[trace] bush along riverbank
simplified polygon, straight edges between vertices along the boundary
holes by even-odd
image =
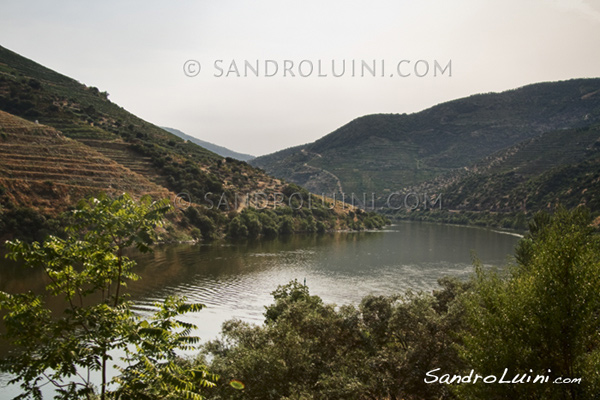
[[[379,229],[389,224],[390,220],[386,216],[373,212],[368,212],[339,202],[335,203],[327,199],[320,198],[293,184],[288,184],[280,194],[279,203],[272,205],[249,202],[242,207],[233,202],[233,197],[224,202],[220,208],[203,204],[186,203],[184,207],[174,207],[166,216],[160,237],[160,241],[203,241],[221,239],[239,239],[272,238],[281,235],[308,233],[321,233],[334,231]],[[16,206],[8,200],[2,203],[3,198],[0,191],[0,240],[19,239],[27,241],[40,240],[49,234],[65,237],[64,227],[68,225],[72,208],[65,213],[55,214],[45,213],[33,207]],[[97,198],[107,198],[111,196],[101,193]],[[178,206],[176,197],[174,205]]]

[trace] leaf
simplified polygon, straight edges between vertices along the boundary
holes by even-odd
[[[242,390],[246,387],[245,386],[241,381],[237,380],[231,380],[229,383],[229,385],[233,388],[237,390]]]

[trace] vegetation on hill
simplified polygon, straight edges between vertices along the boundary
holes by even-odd
[[[553,210],[558,203],[570,207],[586,205],[595,217],[600,215],[600,126],[596,124],[586,127],[548,132],[493,154],[465,169],[444,175],[431,182],[412,188],[416,192],[426,191],[442,194],[443,210],[429,211],[417,210],[413,212],[400,211],[396,217],[457,223],[471,223],[524,230],[528,219],[538,210]]]
[[[495,211],[538,210],[560,202],[570,207],[585,205],[600,212],[600,184],[598,180],[600,176],[600,126],[596,125],[590,127],[550,132],[498,153],[478,164],[461,179],[447,187],[445,199],[449,207],[455,209],[484,210]]]
[[[310,198],[299,187],[271,177],[262,171],[235,159],[222,157],[138,118],[110,101],[108,94],[50,70],[7,49],[0,47],[0,112],[0,152],[3,156],[0,163],[0,239],[10,234],[31,238],[32,234],[54,230],[59,213],[73,206],[79,198],[104,192],[111,194],[129,192],[136,198],[148,193],[156,199],[169,198],[176,203],[183,198],[185,204],[170,219],[167,229],[172,239],[207,239],[224,236],[247,237],[273,233],[273,224],[278,233],[340,229],[356,229],[380,226],[383,219],[345,208],[329,206],[323,201],[321,206],[305,207]],[[245,213],[264,214],[263,221],[270,228],[252,229],[246,235],[235,216],[246,209]],[[38,223],[30,229],[19,229],[19,218],[28,214]],[[290,195],[302,191],[304,203],[293,210]],[[253,194],[266,195],[272,202],[253,201]]]

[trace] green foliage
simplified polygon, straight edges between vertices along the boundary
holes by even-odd
[[[188,219],[191,224],[196,227],[200,231],[201,235],[195,235],[199,237],[198,238],[202,237],[203,239],[208,240],[216,238],[218,234],[218,225],[220,222],[219,214],[215,212],[209,214],[201,212],[198,208],[191,206],[185,210],[184,214]]]
[[[207,193],[227,193],[228,198],[234,198],[233,194],[225,190],[218,176],[214,173],[219,171],[208,172],[201,169],[198,161],[208,162],[212,163],[213,160],[204,158],[201,151],[193,151],[192,157],[182,162],[176,160],[172,157],[174,152],[180,148],[169,146],[169,144],[146,135],[140,137],[143,141],[134,142],[131,148],[141,155],[151,158],[154,165],[161,171],[161,175],[166,176],[166,186],[175,192],[187,192],[194,199],[203,199]],[[224,175],[223,171],[218,175]]]
[[[273,237],[278,235],[278,217],[276,213],[272,211],[265,211],[258,215],[262,228],[263,235],[266,237]]]
[[[461,317],[461,309],[455,300],[467,287],[458,281],[445,280],[441,291],[432,296],[423,294],[404,297],[371,296],[364,299],[359,308],[326,304],[317,296],[310,295],[308,288],[295,280],[273,292],[274,303],[265,309],[265,326],[259,327],[235,320],[225,322],[222,333],[223,339],[205,344],[205,349],[213,358],[210,368],[226,379],[236,379],[244,384],[244,391],[235,392],[223,387],[209,394],[211,399],[298,399],[315,398],[338,399],[393,399],[452,398],[447,387],[423,384],[425,372],[437,366],[456,369],[460,367],[457,355],[454,349],[452,333]]]
[[[600,208],[600,197],[597,178],[600,173],[600,152],[598,152],[598,137],[600,126],[595,122],[590,121],[590,126],[573,129],[547,132],[533,139],[524,141],[480,160],[468,171],[460,169],[438,179],[444,188],[439,190],[444,192],[443,203],[445,209],[477,211],[481,214],[490,214],[490,211],[508,217],[507,221],[496,222],[496,226],[510,227],[511,222],[518,223],[514,219],[515,214],[549,209],[559,203],[571,208],[584,205],[597,212]]]
[[[176,320],[179,315],[200,310],[201,304],[185,304],[183,299],[166,299],[149,323],[131,312],[131,304],[121,292],[127,281],[138,279],[132,270],[134,263],[123,254],[127,248],[134,247],[146,253],[156,238],[156,230],[170,206],[167,201],[152,202],[148,196],[137,202],[126,194],[114,199],[104,196],[80,202],[67,229],[70,235],[66,240],[51,235],[43,242],[24,243],[18,240],[7,242],[10,259],[22,261],[25,267],[43,269],[49,280],[45,295],[0,293],[0,308],[4,313],[4,337],[16,350],[0,364],[2,370],[14,375],[12,382],[20,383],[23,393],[19,398],[41,398],[41,387],[50,384],[56,389],[56,399],[98,398],[103,400],[110,398],[130,399],[199,398],[200,388],[212,385],[216,377],[205,370],[179,361],[175,351],[192,349],[199,339],[190,335],[193,325]],[[121,373],[111,383],[107,378],[107,366],[116,350],[124,351],[126,355],[118,366]],[[53,313],[46,305],[46,297],[55,297],[65,305],[63,312]],[[99,393],[90,379],[89,372],[100,372]]]
[[[251,207],[246,208],[239,214],[233,213],[227,227],[227,236],[236,239],[245,238],[254,239],[260,237],[275,237],[279,235],[286,235],[296,233],[322,233],[334,228],[336,220],[340,222],[339,229],[347,229],[360,230],[367,226],[371,229],[379,229],[388,224],[389,220],[384,216],[374,213],[357,213],[353,218],[350,214],[337,216],[332,210],[327,210],[321,205],[314,203],[310,207],[294,209],[289,207],[279,207],[274,210],[268,209],[258,209]],[[311,196],[306,192],[304,196]]]
[[[295,231],[294,223],[294,219],[292,217],[285,215],[287,216],[283,216],[279,224],[279,233],[283,235],[289,234]]]
[[[365,229],[377,229],[390,223],[388,219],[384,216],[383,215],[371,212],[367,214],[363,221],[363,226],[364,224]]]
[[[200,338],[190,335],[195,325],[177,320],[179,316],[188,312],[198,312],[204,307],[200,304],[185,304],[183,299],[168,298],[164,304],[155,304],[158,310],[151,321],[143,320],[137,322],[129,337],[129,346],[125,348],[126,354],[124,358],[127,367],[116,366],[122,374],[113,379],[120,386],[114,392],[114,398],[125,400],[152,399],[171,399],[176,400],[184,398],[198,400],[202,398],[199,393],[201,388],[209,388],[214,387],[218,376],[209,372],[203,365],[195,365],[188,361],[178,358],[176,352],[180,350],[194,350]]]
[[[233,238],[240,238],[247,237],[249,233],[248,229],[242,217],[241,216],[237,216],[232,219],[229,225],[228,232],[229,236]]]
[[[465,398],[498,398],[590,399],[600,391],[600,378],[597,373],[600,348],[598,314],[600,310],[600,293],[597,289],[600,284],[600,238],[592,231],[589,211],[581,208],[570,211],[561,208],[551,217],[541,214],[532,221],[530,232],[517,249],[518,264],[511,271],[509,279],[501,279],[497,274],[478,272],[475,291],[465,300],[467,315],[462,354],[467,364],[482,375],[492,374],[501,376],[505,367],[513,374],[545,375],[550,377],[583,378],[580,385],[488,385],[484,384],[462,385],[458,389]]]
[[[321,221],[317,221],[316,226],[316,232],[320,234],[325,233],[327,229],[325,224]]]
[[[485,227],[506,229],[524,232],[527,228],[527,221],[532,215],[521,212],[494,213],[470,211],[451,212],[447,210],[420,210],[408,212],[401,210],[398,212],[387,212],[386,214],[397,220],[405,220],[433,222],[463,225],[471,225]]]
[[[63,221],[45,215],[31,208],[23,207],[9,207],[0,211],[0,237],[16,238],[27,241],[40,240],[50,233],[59,233],[62,229]]]

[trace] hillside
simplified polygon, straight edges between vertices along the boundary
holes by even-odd
[[[222,146],[217,145],[209,142],[204,141],[195,137],[189,135],[179,130],[172,128],[164,127],[160,127],[163,129],[183,139],[194,143],[223,157],[228,157],[236,159],[242,161],[248,161],[256,157],[250,155],[236,152]]]
[[[547,132],[588,126],[600,120],[600,79],[579,79],[567,81],[535,84],[500,93],[481,94],[444,103],[414,114],[369,115],[358,118],[315,142],[253,159],[250,163],[263,169],[272,175],[298,183],[317,193],[343,192],[348,193],[376,193],[381,199],[388,193],[418,185],[461,168],[467,167],[496,152]]]
[[[540,210],[553,210],[559,203],[569,208],[585,204],[595,216],[600,214],[600,124],[596,124],[586,127],[548,132],[495,153],[466,168],[450,172],[435,179],[407,189],[418,193],[442,193],[443,210],[427,210],[419,209],[409,212],[405,208],[397,211],[385,210],[387,214],[402,218],[460,223],[471,223],[509,228],[525,229],[527,217]]]
[[[64,136],[58,131],[50,127],[33,123],[0,110],[0,184],[4,191],[3,195],[14,204],[33,207],[47,214],[51,214],[63,211],[75,200],[104,191],[110,194],[118,194],[125,191],[136,197],[148,194],[154,197],[164,197],[171,198],[173,194],[166,189],[150,181],[143,176],[106,157],[94,149]]]
[[[531,209],[538,210],[560,202],[570,207],[583,204],[600,211],[600,125],[594,125],[589,127],[549,132],[497,153],[477,163],[454,182],[442,186],[446,205],[453,209],[465,209],[477,211],[512,212]]]
[[[365,213],[354,213],[351,208],[328,207],[326,202],[312,210],[299,207],[292,209],[294,203],[290,197],[297,193],[296,203],[301,194],[306,202],[309,194],[297,186],[274,178],[243,162],[223,157],[140,119],[109,100],[108,93],[87,86],[27,59],[0,46],[0,111],[4,111],[0,120],[0,142],[3,159],[0,165],[0,237],[19,235],[26,226],[29,234],[57,226],[60,212],[70,207],[83,196],[101,192],[116,193],[126,191],[137,197],[148,194],[156,198],[168,196],[180,207],[170,218],[171,222],[167,233],[174,238],[212,238],[226,235],[241,237],[304,231],[363,228],[363,222],[371,217]],[[383,219],[373,217],[367,226],[378,225]],[[22,224],[26,216],[32,223]],[[245,225],[259,221],[250,229]],[[252,196],[255,192],[265,196]]]

